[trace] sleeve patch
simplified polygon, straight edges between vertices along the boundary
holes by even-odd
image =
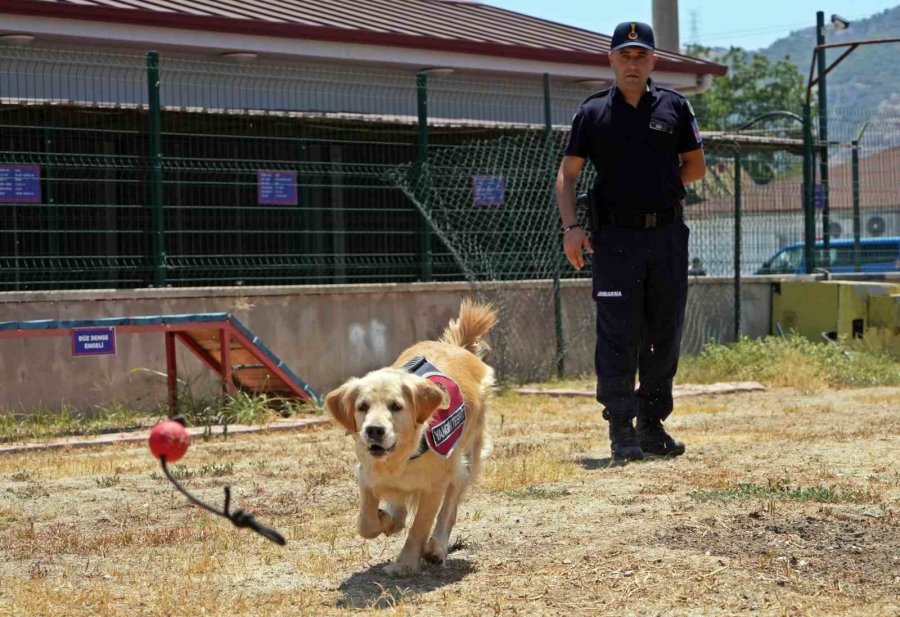
[[[694,135],[695,139],[698,144],[702,144],[702,139],[699,127],[695,117],[692,117],[691,121],[691,125]]]
[[[695,117],[696,115],[689,100],[685,98],[685,102],[687,106],[688,110],[692,117]]]

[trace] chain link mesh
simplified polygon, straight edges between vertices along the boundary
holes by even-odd
[[[560,79],[434,77],[420,83],[420,76],[394,69],[353,70],[339,65],[271,61],[242,65],[162,54],[159,66],[160,122],[152,136],[147,56],[85,51],[0,48],[0,171],[37,173],[40,200],[5,197],[0,205],[0,290],[147,287],[163,269],[168,285],[324,284],[468,280],[477,292],[493,299],[504,313],[494,346],[501,377],[523,381],[546,379],[566,366],[590,366],[595,309],[588,291],[590,268],[577,272],[565,261],[553,186],[571,115],[590,91]],[[741,306],[733,278],[766,270],[775,254],[803,241],[802,164],[798,126],[788,120],[735,134],[706,136],[707,178],[690,187],[686,204],[693,271],[682,350],[694,354],[709,340],[732,341]],[[829,111],[829,180],[826,188],[817,165],[816,231],[836,242],[860,235],[862,248],[848,264],[845,246],[817,249],[817,265],[839,271],[870,271],[892,257],[866,241],[900,235],[900,105],[892,98],[873,113],[836,108]],[[296,177],[296,204],[261,203],[258,193],[261,171]],[[150,137],[160,141],[160,174],[150,174]],[[577,189],[583,194],[594,178],[588,164]],[[535,340],[553,322],[556,338]],[[150,208],[150,195],[161,195],[162,208]]]

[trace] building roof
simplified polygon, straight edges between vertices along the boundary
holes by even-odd
[[[859,190],[860,206],[862,210],[895,209],[897,204],[898,184],[894,171],[900,168],[900,147],[892,147],[869,154],[861,152],[859,163]],[[755,185],[746,173],[742,185],[742,209],[745,213],[760,212],[802,212],[802,177],[781,178],[765,185]],[[829,208],[833,211],[853,211],[853,187],[852,164],[846,161],[834,162],[829,166]],[[697,208],[708,214],[734,211],[734,197],[730,195],[705,200]],[[711,164],[710,174],[719,173],[733,176],[733,167],[720,161]]]
[[[0,0],[0,13],[62,19],[172,28],[186,30],[351,43],[504,57],[572,65],[608,66],[609,36],[525,15],[478,2],[465,0],[262,0]],[[727,68],[722,65],[692,58],[673,52],[658,50],[657,70],[702,75],[725,75]]]

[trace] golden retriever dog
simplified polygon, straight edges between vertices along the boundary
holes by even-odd
[[[483,453],[490,449],[485,430],[485,411],[494,383],[494,370],[480,359],[488,348],[483,338],[497,322],[497,313],[491,306],[466,300],[462,302],[458,319],[452,319],[438,341],[422,341],[403,351],[391,367],[375,370],[360,378],[353,378],[328,394],[325,401],[332,418],[354,436],[360,495],[358,533],[365,538],[396,534],[405,527],[408,507],[416,510],[405,544],[396,561],[385,567],[386,574],[397,576],[419,572],[422,558],[433,563],[443,563],[447,556],[449,538],[457,516],[459,502],[468,484],[477,476]]]

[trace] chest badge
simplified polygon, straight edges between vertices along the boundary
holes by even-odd
[[[673,133],[673,127],[670,125],[664,122],[653,120],[651,120],[648,127],[652,130],[658,131],[666,133]]]

